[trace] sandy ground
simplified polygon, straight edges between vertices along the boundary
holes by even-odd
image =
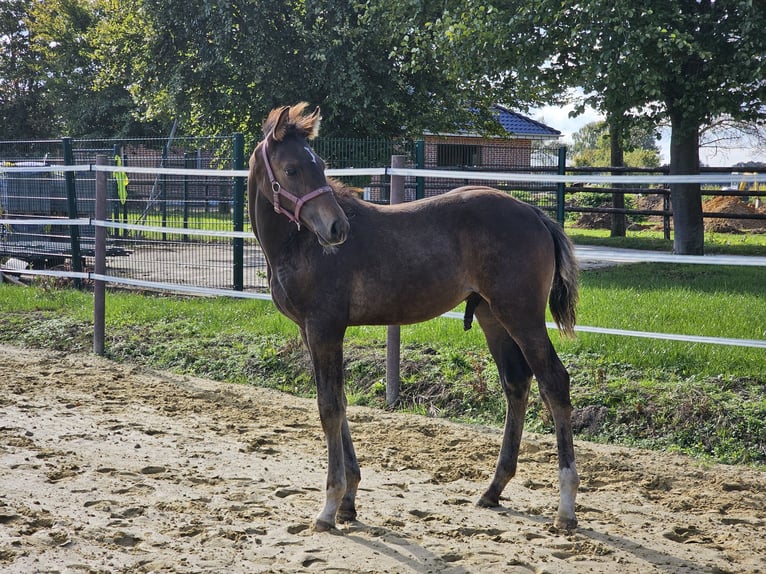
[[[689,573],[766,572],[766,473],[747,468],[704,465],[680,456],[577,442],[582,485],[578,503],[579,530],[561,533],[551,526],[557,497],[555,451],[552,436],[526,435],[518,473],[507,489],[503,507],[492,511],[473,506],[489,478],[501,440],[498,431],[355,407],[348,413],[364,474],[358,500],[359,520],[330,533],[316,533],[309,527],[323,500],[324,446],[314,402],[266,390],[223,384],[113,363],[91,355],[67,355],[0,346],[0,572],[324,572]]]

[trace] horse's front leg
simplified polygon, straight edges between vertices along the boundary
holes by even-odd
[[[343,358],[342,354],[343,332],[331,335],[326,328],[316,327],[307,327],[303,333],[311,355],[317,388],[317,399],[321,423],[325,436],[328,454],[328,464],[325,505],[316,518],[315,527],[317,531],[327,531],[335,526],[336,516],[341,508],[341,519],[352,519],[355,515],[354,503],[356,488],[359,481],[359,469],[351,442],[345,412],[346,402],[343,384]]]
[[[346,490],[342,499],[340,507],[337,514],[337,518],[342,522],[348,522],[356,519],[355,499],[358,486],[361,479],[361,474],[360,469],[351,437],[350,431],[345,413],[344,414],[341,431],[343,441],[346,484]]]

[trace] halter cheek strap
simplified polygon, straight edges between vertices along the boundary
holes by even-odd
[[[261,152],[270,182],[273,195],[273,203],[275,212],[283,214],[292,222],[296,224],[299,231],[301,227],[300,220],[300,211],[304,204],[313,199],[325,193],[332,193],[332,188],[328,185],[322,186],[301,197],[296,196],[283,188],[274,175],[268,155],[268,136],[264,141],[261,147]],[[294,213],[283,207],[282,207],[279,196],[283,196],[294,203]]]

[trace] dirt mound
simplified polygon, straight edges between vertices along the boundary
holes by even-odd
[[[576,441],[581,484],[577,508],[580,528],[562,533],[551,525],[557,502],[556,444],[552,436],[527,433],[522,445],[518,470],[497,510],[477,508],[474,503],[491,477],[501,440],[500,431],[424,417],[352,407],[348,415],[363,473],[358,500],[359,519],[330,533],[314,533],[310,525],[324,498],[326,453],[315,401],[248,386],[224,384],[115,363],[93,356],[27,350],[0,345],[3,391],[0,395],[0,571],[5,572],[220,573],[332,572],[377,573],[593,573],[653,574],[764,572],[766,509],[766,473],[751,468],[706,464],[681,456]],[[578,424],[595,424],[602,413],[594,410]]]
[[[704,201],[702,207],[703,213],[716,213],[739,216],[766,215],[766,207],[757,207],[752,204],[743,202],[739,197],[723,196],[716,196],[711,199]],[[705,221],[705,230],[722,233],[741,233],[745,232],[766,233],[766,219],[751,219],[736,217],[732,218],[720,217],[711,218],[707,217]],[[595,213],[584,213],[579,216],[575,226],[590,229],[610,229],[611,214]],[[637,197],[636,208],[642,210],[662,211],[663,207],[663,197],[654,193]],[[648,216],[647,221],[658,229],[662,228],[663,218],[659,216]]]
[[[723,196],[717,196],[704,202],[702,208],[704,213],[716,213],[741,216],[766,215],[766,208],[757,208],[753,205],[743,202],[739,197]],[[706,231],[727,232],[738,232],[745,231],[766,232],[766,219],[717,218],[706,218],[705,225]]]

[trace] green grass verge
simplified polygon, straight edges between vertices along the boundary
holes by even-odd
[[[554,343],[571,373],[577,436],[592,440],[675,450],[728,463],[766,464],[766,350],[583,334],[572,340],[561,340],[553,334]],[[211,299],[148,295],[116,291],[107,295],[107,355],[113,359],[230,382],[262,385],[305,396],[314,394],[309,362],[296,328],[267,302],[220,298]],[[641,264],[583,272],[579,323],[583,325],[757,339],[766,339],[766,311],[762,269]],[[464,334],[461,321],[441,319],[402,328],[402,409],[486,424],[501,425],[505,408],[495,369],[477,326]],[[0,341],[11,344],[71,351],[89,351],[92,347],[92,294],[72,290],[0,285]],[[347,392],[352,403],[385,407],[385,327],[361,327],[348,330],[346,349]],[[552,424],[533,385],[526,428],[542,432],[552,431]]]
[[[566,232],[576,244],[606,246],[611,247],[673,252],[673,241],[664,239],[662,231],[649,230],[628,231],[626,237],[609,237],[610,231],[605,229],[588,229],[566,226]],[[737,234],[705,232],[705,254],[717,254],[766,256],[766,233],[749,233]]]

